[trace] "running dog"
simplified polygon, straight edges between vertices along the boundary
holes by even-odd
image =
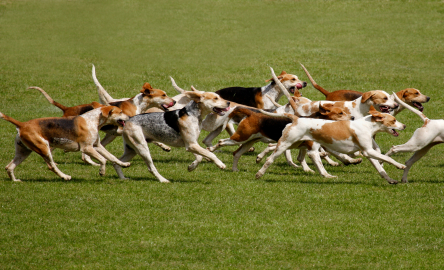
[[[110,153],[100,144],[99,129],[106,125],[114,125],[123,127],[129,118],[121,109],[114,106],[106,106],[92,110],[81,115],[67,118],[42,118],[30,120],[26,122],[20,122],[10,117],[0,113],[0,118],[10,122],[16,126],[18,133],[15,140],[15,146],[16,152],[14,158],[5,168],[12,181],[21,181],[14,176],[14,168],[24,161],[33,151],[42,156],[51,171],[55,173],[64,180],[70,180],[71,176],[65,174],[58,169],[52,158],[51,148],[60,148],[70,152],[80,151],[93,157],[100,162],[100,175],[104,175],[106,160],[110,161],[121,166],[128,167],[129,163],[120,161]]]
[[[187,151],[191,152],[196,156],[196,160],[187,168],[190,172],[195,169],[204,156],[214,162],[219,168],[224,169],[225,165],[212,153],[200,146],[197,141],[200,134],[202,121],[205,116],[212,112],[222,115],[226,113],[230,108],[230,102],[223,99],[218,95],[214,93],[203,92],[193,89],[193,91],[188,91],[184,94],[192,100],[183,109],[166,112],[155,112],[137,115],[133,117],[128,121],[123,130],[123,136],[125,148],[124,153],[120,160],[124,162],[130,161],[135,155],[139,154],[144,160],[147,165],[150,172],[161,182],[170,182],[159,174],[153,163],[148,146],[147,142],[157,141],[175,147],[185,147]],[[119,165],[114,166],[120,178],[126,179]]]

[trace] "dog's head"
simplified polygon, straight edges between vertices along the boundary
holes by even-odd
[[[142,90],[139,91],[143,94],[143,99],[147,105],[147,108],[157,107],[160,108],[165,111],[168,111],[168,108],[174,106],[176,102],[166,94],[163,90],[157,89],[152,88],[152,87],[149,83],[145,83]]]
[[[371,121],[374,122],[380,123],[380,131],[386,132],[396,137],[400,135],[399,134],[396,130],[404,130],[406,127],[406,125],[401,123],[397,121],[395,117],[387,113],[381,113],[373,110],[369,112],[372,116]]]
[[[222,98],[218,94],[211,92],[205,92],[196,90],[192,85],[192,91],[188,91],[184,93],[187,97],[199,104],[200,108],[204,110],[203,114],[207,114],[213,112],[219,115],[223,116],[230,108],[230,102]]]
[[[424,108],[421,103],[427,103],[430,99],[431,98],[423,94],[418,90],[413,88],[407,88],[396,93],[397,96],[403,101],[411,106],[416,107],[419,111],[423,112]]]
[[[373,105],[377,111],[385,113],[389,113],[395,109],[399,107],[399,105],[394,101],[394,97],[389,95],[387,92],[380,90],[375,90],[363,93],[361,101],[361,103],[366,103],[370,105]]]
[[[127,120],[128,121],[129,120],[129,116],[124,113],[121,109],[115,106],[103,106],[105,107],[101,107],[101,115],[103,119],[102,124],[103,125],[113,125],[121,127],[124,127]]]
[[[307,86],[307,82],[303,81],[302,81],[295,75],[286,73],[285,71],[282,71],[280,75],[277,77],[288,91],[293,94],[298,90],[303,88]],[[272,81],[273,79],[273,78],[266,81],[267,82]]]
[[[345,120],[354,120],[354,118],[351,114],[346,112],[343,107],[338,107],[331,103],[327,103],[325,104],[319,103],[319,113],[323,115],[325,119],[338,121]]]

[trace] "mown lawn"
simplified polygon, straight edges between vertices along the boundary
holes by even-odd
[[[82,268],[92,269],[153,268],[209,269],[213,268],[268,269],[343,268],[364,269],[442,269],[444,265],[444,206],[443,149],[439,146],[414,165],[409,175],[410,184],[388,185],[367,161],[355,166],[325,167],[329,172],[339,178],[329,179],[290,168],[282,157],[257,181],[254,176],[262,164],[255,164],[255,157],[266,145],[257,143],[255,152],[244,155],[239,165],[240,172],[231,172],[233,146],[215,154],[228,166],[224,172],[206,161],[190,174],[186,169],[195,157],[181,148],[167,153],[154,146],[150,148],[157,169],[172,184],[160,184],[148,171],[143,161],[138,156],[124,172],[131,180],[119,180],[110,164],[105,177],[99,177],[98,168],[83,164],[78,153],[53,152],[61,171],[73,176],[73,181],[65,182],[48,170],[40,156],[33,154],[15,170],[22,183],[11,183],[5,171],[0,176],[0,269],[59,269]],[[114,98],[134,96],[146,81],[172,96],[177,95],[169,80],[171,75],[183,89],[194,85],[198,90],[214,91],[227,86],[261,86],[270,78],[269,65],[277,72],[284,70],[308,81],[298,63],[303,63],[318,83],[326,89],[352,89],[362,91],[381,89],[391,92],[413,86],[432,98],[423,112],[431,118],[443,118],[444,112],[442,103],[444,57],[444,1],[288,1],[284,0],[210,1],[138,1],[134,0],[118,1],[0,0],[0,111],[22,121],[40,117],[60,116],[61,112],[30,86],[41,86],[57,101],[68,106],[98,101],[97,93],[91,78],[91,65],[95,64],[98,79]],[[385,153],[392,145],[404,143],[423,122],[410,112],[404,112],[397,118],[409,127],[396,138],[384,133],[376,139]],[[14,156],[15,126],[0,120],[0,166],[6,166]],[[324,96],[310,85],[302,91],[305,97],[315,100]],[[118,157],[123,153],[121,138],[106,147]],[[387,163],[384,167],[392,178],[400,179],[403,173]],[[411,153],[394,155],[399,162],[407,161]],[[217,138],[227,138],[225,131]]]

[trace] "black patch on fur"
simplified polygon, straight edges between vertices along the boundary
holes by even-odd
[[[83,114],[94,109],[95,108],[91,105],[87,105],[89,106],[80,107],[82,108],[79,110],[79,115]]]
[[[185,114],[181,112],[186,108],[182,108],[178,113],[177,110],[173,111],[169,111],[164,113],[164,119],[167,125],[174,129],[177,133],[180,133],[180,131],[178,122],[179,116]],[[185,112],[186,114],[186,109]]]
[[[278,141],[282,135],[282,132],[284,128],[285,128],[287,124],[292,123],[292,120],[286,117],[266,117],[262,122],[261,124],[262,128],[262,134],[267,137],[275,141]]]
[[[257,96],[258,92],[262,95],[260,87],[254,88],[232,87],[221,89],[215,92],[220,95],[223,98],[227,100],[235,102],[241,104],[253,107],[257,107],[256,98],[256,94]]]
[[[102,131],[113,130],[118,128],[114,125],[107,125],[103,126],[100,130]]]
[[[39,125],[43,131],[44,130],[63,129],[68,131],[70,130],[74,130],[75,127],[73,118],[53,118],[49,119],[46,119],[39,121]]]
[[[115,101],[117,102],[113,102],[109,103],[110,105],[115,106],[120,108],[121,104],[125,101]]]
[[[362,96],[362,94],[354,93],[346,93],[345,92],[344,97],[347,101],[351,101],[355,100],[360,97]]]

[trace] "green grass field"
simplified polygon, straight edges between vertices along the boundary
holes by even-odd
[[[134,159],[130,168],[123,170],[130,180],[119,180],[111,165],[107,165],[107,176],[99,177],[98,168],[83,164],[78,153],[54,152],[54,158],[63,172],[74,177],[67,183],[48,170],[42,158],[34,153],[16,169],[16,175],[24,183],[12,183],[4,170],[0,175],[0,269],[148,269],[217,269],[444,269],[444,237],[444,149],[439,146],[414,165],[409,175],[410,184],[388,185],[367,160],[356,166],[325,167],[336,179],[328,179],[288,167],[284,158],[279,158],[259,181],[254,176],[262,164],[255,164],[255,157],[266,145],[257,143],[255,152],[242,156],[238,173],[231,172],[233,146],[225,148],[216,155],[229,167],[224,172],[206,161],[190,174],[186,169],[195,157],[181,148],[167,153],[154,146],[150,148],[157,170],[174,183],[161,185],[149,172],[140,157]],[[171,75],[183,89],[194,85],[198,90],[213,91],[230,86],[261,86],[270,78],[269,65],[277,72],[284,70],[308,81],[298,63],[303,63],[318,83],[328,90],[351,89],[362,91],[381,89],[391,92],[413,86],[432,98],[423,111],[431,119],[443,118],[444,60],[444,1],[330,1],[324,0],[288,1],[284,0],[164,1],[0,0],[0,111],[20,121],[41,117],[61,116],[61,112],[30,86],[40,86],[58,102],[70,106],[99,100],[91,76],[91,65],[95,64],[98,79],[114,98],[134,96],[146,81],[172,96],[177,95],[169,80]],[[422,122],[415,114],[404,112],[397,118],[409,127],[396,138],[384,133],[376,138],[384,153],[393,145],[405,143]],[[15,126],[0,120],[0,166],[5,167],[14,156]],[[310,86],[303,90],[303,95],[313,100],[323,99],[323,95]],[[121,138],[106,147],[118,157],[123,153]],[[388,174],[399,181],[403,172],[385,164]],[[393,157],[404,163],[412,154],[404,153]],[[225,131],[219,138],[227,138]]]

